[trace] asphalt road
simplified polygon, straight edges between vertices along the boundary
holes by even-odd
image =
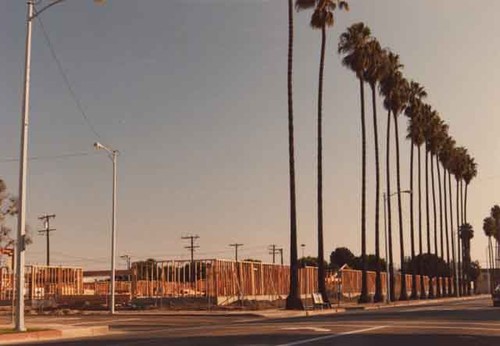
[[[48,342],[44,345],[249,345],[350,345],[354,346],[377,345],[427,346],[434,345],[493,345],[498,346],[500,342],[500,309],[491,307],[491,299],[479,299],[470,301],[448,303],[437,305],[392,308],[367,311],[355,311],[330,315],[298,318],[268,319],[246,316],[150,316],[91,316],[60,320],[73,325],[86,325],[109,324],[112,332],[108,335],[94,338],[66,341]]]

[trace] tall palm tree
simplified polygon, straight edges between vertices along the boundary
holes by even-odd
[[[293,104],[293,15],[293,0],[288,0],[288,32],[287,83],[288,109],[288,130],[289,150],[290,208],[290,287],[289,294],[286,301],[286,309],[302,309],[303,307],[299,292],[298,271],[297,248],[297,229],[296,206],[295,175],[294,142]]]
[[[438,233],[437,220],[438,220],[436,199],[434,177],[435,177],[434,170],[434,158],[436,158],[438,178],[439,198],[441,195],[441,182],[438,158],[439,152],[444,141],[447,136],[448,126],[437,116],[434,118],[435,124],[433,124],[432,135],[430,139],[430,149],[431,171],[431,183],[432,187],[433,209],[434,233],[434,245],[436,258],[439,258]],[[436,296],[441,298],[441,282],[438,276],[436,279]],[[442,215],[441,217],[442,209],[441,197],[440,199],[439,201],[440,205],[440,223],[441,243],[442,245]],[[441,257],[444,255],[441,251]]]
[[[341,10],[343,9],[348,10],[348,5],[346,1],[338,0],[296,0],[296,8],[298,11],[308,9],[314,9],[310,22],[311,28],[321,30],[321,45],[320,56],[318,90],[317,147],[318,145],[317,164],[317,176],[318,232],[318,288],[322,296],[324,302],[329,302],[326,291],[325,282],[324,250],[323,231],[323,204],[322,171],[322,108],[324,63],[326,44],[326,28],[334,25],[334,12],[337,8]]]
[[[485,234],[488,238],[488,254],[490,274],[490,289],[490,293],[492,293],[494,287],[493,286],[493,280],[491,280],[492,277],[494,272],[493,269],[494,256],[493,255],[492,236],[497,232],[496,223],[494,218],[490,216],[487,216],[483,221],[483,229]]]
[[[368,65],[369,58],[369,53],[367,48],[367,44],[371,38],[371,33],[369,28],[362,23],[356,23],[349,27],[340,37],[340,41],[338,47],[338,52],[345,55],[342,61],[343,65],[349,68],[354,72],[359,81],[360,93],[361,115],[362,149],[362,188],[361,211],[362,257],[362,286],[359,301],[361,303],[369,302],[367,280],[366,243],[366,137],[365,118],[364,95],[364,78]]]
[[[423,140],[421,122],[419,124],[419,119],[421,119],[421,112],[423,107],[422,100],[428,95],[422,86],[416,82],[412,81],[410,84],[409,97],[409,105],[404,112],[409,119],[408,132],[407,138],[411,140],[410,149],[411,147],[410,161],[410,189],[412,192],[410,195],[410,218],[411,240],[411,257],[413,266],[412,271],[412,291],[410,299],[418,299],[416,279],[416,274],[418,270],[415,258],[414,216],[414,191],[413,176],[414,170],[413,166],[414,160],[414,149],[417,145],[416,142],[420,143],[418,147],[422,144]],[[419,199],[420,197],[420,184],[419,186]],[[419,178],[420,176],[420,165],[419,167]],[[418,212],[422,212],[420,208]],[[421,219],[421,214],[418,215]]]
[[[390,109],[393,116],[395,132],[396,156],[397,197],[398,201],[398,213],[400,246],[401,266],[401,287],[399,300],[408,300],[406,285],[404,259],[404,239],[402,213],[401,193],[400,174],[399,134],[398,127],[398,117],[400,113],[404,111],[408,102],[409,90],[409,82],[402,76],[401,72],[397,71],[384,82],[383,87],[385,97],[384,104],[386,108]]]
[[[410,118],[409,130],[408,131],[413,143],[417,148],[418,176],[418,216],[419,252],[419,266],[418,271],[420,275],[420,298],[425,300],[426,295],[423,277],[423,261],[421,260],[423,255],[423,247],[422,224],[422,216],[421,171],[421,145],[425,143],[424,131],[426,118],[425,113],[428,108],[425,104],[421,104],[417,113]]]
[[[387,120],[386,147],[386,177],[387,193],[386,197],[387,207],[388,246],[389,248],[389,267],[390,287],[388,287],[391,300],[395,300],[395,289],[394,270],[392,244],[391,206],[390,163],[390,138],[391,110],[390,102],[384,101],[384,106],[388,113]],[[388,101],[390,98],[392,93],[395,92],[394,81],[396,75],[401,74],[400,70],[403,66],[399,60],[399,55],[393,53],[389,51],[383,65],[384,72],[383,77],[380,82],[380,92]]]
[[[452,194],[453,196],[451,177],[453,173],[454,167],[455,144],[454,140],[450,138],[449,143],[446,143],[447,159],[445,155],[445,162],[448,174],[449,201],[450,221],[450,228],[451,248],[453,264],[452,268],[453,282],[453,296],[459,296],[458,285],[458,248],[456,254],[455,249],[455,239],[454,235],[453,212],[453,201]],[[457,256],[454,255],[457,254]]]
[[[452,157],[452,172],[455,177],[456,185],[456,203],[457,225],[457,247],[458,269],[458,276],[459,284],[458,291],[460,296],[464,295],[463,294],[463,271],[462,262],[463,262],[461,258],[462,254],[462,249],[461,238],[460,240],[458,229],[460,229],[461,223],[462,218],[460,212],[461,208],[461,204],[459,199],[460,193],[460,182],[463,177],[465,161],[465,157],[467,154],[467,150],[463,147],[456,147],[453,152]]]
[[[431,252],[430,216],[429,205],[429,159],[431,148],[431,139],[432,137],[438,122],[437,116],[437,112],[432,110],[430,106],[427,105],[423,108],[425,109],[424,113],[425,121],[424,131],[426,155],[425,160],[425,172],[426,194],[426,215],[427,237],[427,252],[430,256]],[[433,283],[432,278],[429,278],[429,287],[428,298],[434,298],[434,294]]]
[[[387,54],[381,47],[379,43],[376,39],[372,39],[366,46],[370,58],[365,73],[365,79],[370,86],[371,91],[373,115],[374,137],[375,159],[375,178],[376,182],[375,191],[375,254],[377,261],[376,268],[375,289],[374,302],[379,302],[383,301],[381,276],[380,243],[379,215],[380,203],[380,175],[379,154],[378,131],[378,125],[376,99],[376,85],[380,82],[384,75],[385,71],[384,66],[384,62],[387,58]]]
[[[443,169],[443,184],[444,206],[444,223],[445,227],[446,247],[446,251],[447,265],[450,270],[447,290],[447,295],[450,296],[452,295],[452,284],[451,277],[453,277],[454,267],[454,253],[452,254],[453,258],[453,263],[450,262],[450,244],[449,229],[452,230],[453,229],[452,222],[452,216],[451,195],[450,198],[450,218],[451,226],[452,227],[448,228],[448,212],[447,206],[448,202],[447,183],[446,184],[447,179],[451,153],[455,144],[454,140],[449,136],[447,136],[442,145],[441,149],[439,153],[439,159],[442,165]],[[451,188],[450,191],[451,194]]]

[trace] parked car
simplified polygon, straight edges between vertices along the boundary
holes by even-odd
[[[498,285],[497,285],[492,294],[493,306],[496,307],[500,307],[500,284]]]

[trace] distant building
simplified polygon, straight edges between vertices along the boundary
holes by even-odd
[[[490,293],[490,289],[493,283],[494,286],[500,284],[500,268],[496,268],[493,272],[491,269],[483,268],[480,270],[480,274],[477,281],[476,293],[485,294]]]

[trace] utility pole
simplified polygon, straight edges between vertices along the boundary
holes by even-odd
[[[272,259],[274,265],[275,263],[275,257],[277,253],[278,255],[278,251],[277,246],[276,244],[271,244],[268,249],[269,249],[270,252],[268,253],[272,255]]]
[[[228,245],[235,248],[235,261],[238,262],[238,248],[244,245],[245,244],[236,243],[232,243],[234,244],[230,244]]]
[[[52,219],[56,217],[55,213],[50,215],[46,214],[39,217],[39,220],[43,221],[45,229],[42,230],[38,230],[39,234],[44,235],[45,233],[46,239],[46,265],[50,267],[50,232],[52,232],[56,230],[55,228],[50,229],[50,219]]]
[[[280,255],[280,259],[281,261],[280,260],[281,265],[285,264],[283,262],[283,248],[278,248],[277,251],[278,251]]]
[[[190,280],[193,284],[195,279],[194,277],[195,275],[194,258],[194,252],[196,248],[200,248],[198,247],[200,246],[194,245],[195,240],[199,239],[199,235],[188,235],[190,236],[185,236],[181,237],[181,239],[186,240],[190,240],[190,244],[189,246],[185,246],[186,249],[190,250],[191,261],[190,270]]]

